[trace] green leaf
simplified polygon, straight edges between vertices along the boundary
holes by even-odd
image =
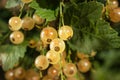
[[[113,29],[111,27],[108,22],[105,21],[99,18],[101,18],[102,11],[101,13],[103,6],[103,4],[96,2],[92,1],[87,3],[86,2],[82,3],[78,3],[78,5],[76,2],[76,5],[68,6],[70,7],[66,8],[65,15],[65,19],[66,23],[64,24],[71,24],[72,27],[74,31],[74,35],[70,41],[68,41],[69,46],[74,50],[80,51],[85,53],[89,53],[93,50],[100,50],[114,48],[119,48],[120,46],[120,37],[119,37],[117,32]]]
[[[104,45],[104,47],[109,48],[120,48],[120,37],[118,36],[118,32],[116,31],[112,28],[111,27],[109,23],[104,21],[105,20],[98,20],[96,24],[97,30],[96,29],[97,33],[96,31],[96,36],[99,36],[99,39],[103,40],[104,42],[108,44],[109,45]]]
[[[8,8],[17,7],[15,6],[19,5],[21,0],[7,0],[7,3],[5,7]]]
[[[51,21],[56,19],[55,12],[55,10],[44,8],[40,7],[38,3],[34,0],[33,2],[32,0],[32,4],[31,2],[30,7],[34,8],[36,11],[34,12],[42,18],[46,19],[46,21]]]
[[[2,65],[4,71],[5,69],[5,71],[9,69],[11,69],[16,65],[14,64],[18,63],[20,58],[23,58],[26,51],[26,42],[23,43],[19,45],[4,45],[2,46],[1,44],[0,48],[1,50],[0,49],[0,54],[2,61]]]
[[[97,20],[101,18],[102,14],[103,4],[98,2],[92,1],[88,2],[87,4],[87,2],[79,3],[74,4],[76,3],[72,3],[72,5],[68,4],[69,5],[66,5],[65,9],[64,13],[65,11],[65,17],[64,15],[65,19],[66,20],[64,20],[66,24],[72,24],[70,25],[77,24],[78,25],[79,24],[84,27],[86,25],[87,27],[89,23],[88,22],[96,21]]]

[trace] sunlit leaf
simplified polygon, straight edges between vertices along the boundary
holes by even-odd
[[[19,63],[19,59],[24,57],[26,50],[26,43],[22,43],[24,44],[16,45],[6,45],[0,46],[1,49],[0,52],[1,57],[2,61],[2,66],[4,70],[12,69],[15,65],[15,64]]]
[[[51,9],[44,8],[40,7],[38,3],[35,1],[33,1],[30,5],[30,7],[34,8],[36,11],[37,12],[34,12],[42,18],[47,20],[45,21],[51,21],[56,19],[55,11]]]

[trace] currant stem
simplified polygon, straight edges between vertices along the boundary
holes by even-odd
[[[40,72],[40,78],[43,77],[41,70]]]
[[[59,60],[60,70],[61,80],[64,80],[64,76],[62,70],[62,64],[61,63],[62,55],[60,53],[60,62]]]
[[[19,17],[21,17],[23,8],[24,8],[25,3],[21,4],[21,7]]]
[[[64,27],[64,21],[63,10],[63,6],[64,4],[61,0],[60,5],[60,24],[61,22]]]
[[[69,48],[67,59],[68,57],[68,62],[72,62],[70,55],[71,57],[71,50]]]

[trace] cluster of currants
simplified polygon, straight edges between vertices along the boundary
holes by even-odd
[[[84,53],[76,52],[78,60],[74,63],[74,61],[73,63],[70,57],[71,52],[67,51],[66,46],[66,41],[73,37],[73,31],[72,26],[62,24],[64,25],[62,26],[60,26],[57,31],[57,29],[51,26],[44,27],[44,29],[42,26],[42,29],[40,33],[40,40],[37,42],[33,40],[30,40],[30,44],[29,47],[34,48],[36,48],[36,50],[43,50],[47,47],[47,51],[46,53],[42,53],[39,51],[40,53],[40,55],[36,57],[35,61],[34,63],[36,68],[42,72],[47,71],[45,75],[43,76],[41,76],[32,69],[26,71],[22,68],[17,68],[14,70],[10,70],[6,72],[5,76],[7,80],[45,80],[79,80],[74,76],[80,72],[85,73],[89,71],[91,67],[92,66],[90,61],[89,60],[90,55],[85,55]],[[32,17],[26,16],[22,18],[21,18],[17,16],[11,17],[9,20],[9,28],[12,32],[10,35],[10,41],[14,44],[21,44],[24,40],[24,33],[21,31],[28,31],[32,30],[35,26],[35,25],[39,25],[43,24],[45,20],[39,17],[39,16],[35,14],[34,13]],[[33,0],[20,0],[24,3],[29,3]],[[40,49],[40,48],[42,44],[42,49]],[[84,80],[83,78],[82,80]]]
[[[107,0],[106,9],[108,12],[108,13],[110,20],[111,21],[115,23],[120,22],[120,11],[119,4],[118,0]]]
[[[35,65],[38,69],[43,70],[47,69],[49,65],[49,64],[56,65],[54,64],[59,65],[60,65],[61,63],[61,67],[59,67],[58,67],[60,71],[60,68],[63,67],[63,65],[61,61],[63,60],[64,63],[65,61],[64,55],[63,57],[62,55],[65,50],[65,46],[66,47],[64,40],[65,41],[69,39],[73,36],[73,30],[71,26],[65,25],[63,26],[61,26],[58,31],[57,33],[57,30],[54,28],[49,26],[44,28],[43,29],[40,34],[40,38],[41,40],[44,44],[48,44],[50,49],[50,50],[47,51],[46,55],[39,55],[35,60]],[[68,63],[67,62],[66,67],[64,67],[63,70],[66,76],[67,75],[71,75],[74,76],[72,75],[76,74],[77,70],[75,65],[72,63]],[[73,73],[68,74],[70,73],[69,72],[68,70],[66,72],[66,69],[69,69],[71,70],[71,68]]]
[[[5,79],[8,80],[40,80],[40,78],[39,73],[34,70],[35,69],[31,69],[25,70],[25,69],[21,67],[17,67],[17,68],[6,71],[5,75]]]
[[[43,23],[45,20],[43,19],[39,16],[35,14],[31,17],[27,16],[26,16],[21,19],[20,16],[14,16],[10,18],[8,24],[9,22],[9,28],[12,32],[13,31],[10,35],[10,41],[14,44],[21,44],[24,40],[24,32],[23,34],[22,30],[28,31],[32,30],[35,26],[35,24],[39,25]],[[20,0],[24,3],[23,4],[27,3],[26,4],[31,2],[33,0]]]
[[[50,80],[59,80],[62,75],[62,74],[66,76],[66,80],[72,80],[70,79],[76,80],[78,80],[73,77],[77,74],[78,70],[83,73],[85,73],[90,70],[91,66],[91,64],[88,57],[85,57],[84,52],[83,54],[79,53],[78,52],[79,60],[77,64],[72,62],[67,61],[67,59],[69,55],[69,53],[66,53],[65,47],[66,49],[65,41],[69,40],[73,35],[73,30],[71,26],[65,25],[63,26],[62,26],[58,29],[58,33],[57,30],[54,28],[49,26],[44,28],[43,29],[40,34],[40,38],[43,43],[50,46],[49,47],[50,50],[47,51],[46,54],[42,54],[36,57],[35,62],[35,66],[40,70],[47,70],[47,75],[46,75],[41,79],[46,80],[48,80],[50,77]],[[49,65],[50,64],[52,65]]]

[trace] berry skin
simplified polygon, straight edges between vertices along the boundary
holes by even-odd
[[[29,47],[31,48],[35,48],[37,45],[37,41],[36,41],[32,39],[29,41]]]
[[[39,73],[38,73],[33,69],[28,69],[26,72],[25,80],[41,80],[40,77]]]
[[[47,75],[45,75],[42,80],[53,80],[53,78],[51,76]]]
[[[66,61],[65,58],[61,57],[60,62],[56,64],[53,64],[53,65],[57,70],[61,70],[61,66],[62,68],[66,65]]]
[[[24,34],[22,32],[18,31],[15,31],[11,33],[10,36],[10,41],[14,44],[21,44],[24,40]]]
[[[50,49],[58,53],[62,53],[65,49],[65,43],[62,39],[56,38],[57,39],[53,39],[50,44]]]
[[[14,71],[15,70],[8,70],[5,74],[5,76],[6,80],[15,80]]]
[[[77,69],[75,64],[71,63],[67,63],[63,68],[63,70],[64,74],[68,77],[72,77],[77,73]]]
[[[43,70],[47,69],[49,65],[49,62],[46,56],[42,55],[38,56],[35,60],[35,65],[38,69]]]
[[[20,0],[24,3],[29,3],[33,1],[34,0]]]
[[[24,30],[28,30],[29,31],[33,29],[35,24],[34,20],[30,17],[24,17],[22,20],[22,29]]]
[[[52,66],[47,70],[47,74],[50,76],[52,77],[50,78],[54,78],[58,76],[59,74],[59,70],[58,70]]]
[[[14,31],[19,30],[22,26],[22,20],[18,17],[12,17],[8,20],[10,21],[8,22],[10,26],[9,27],[10,30]]]
[[[45,27],[47,28],[43,28],[43,30],[41,32],[40,37],[43,43],[50,44],[50,43],[53,39],[57,38],[57,31],[52,27]]]
[[[116,23],[119,22],[120,22],[120,8],[116,8],[112,10],[109,12],[109,17],[111,21]]]
[[[16,68],[14,72],[15,74],[15,78],[19,79],[23,79],[25,77],[26,73],[24,68],[20,67],[19,67],[17,68]]]
[[[109,0],[109,2],[106,6],[107,11],[108,10],[111,10],[116,8],[120,5],[119,4],[118,0]]]
[[[60,60],[60,54],[55,52],[56,51],[49,50],[46,54],[47,59],[48,57],[49,63],[54,64],[58,63]]]
[[[77,63],[78,69],[79,71],[85,73],[89,71],[91,67],[91,64],[89,60],[87,59],[82,59]]]
[[[37,25],[40,25],[44,23],[45,21],[45,20],[41,18],[41,17],[36,14],[34,14],[33,17],[33,19]]]
[[[61,29],[58,30],[58,34],[60,38],[60,39],[65,40],[66,40],[70,39],[73,35],[73,29],[69,26],[66,25],[59,28]]]

